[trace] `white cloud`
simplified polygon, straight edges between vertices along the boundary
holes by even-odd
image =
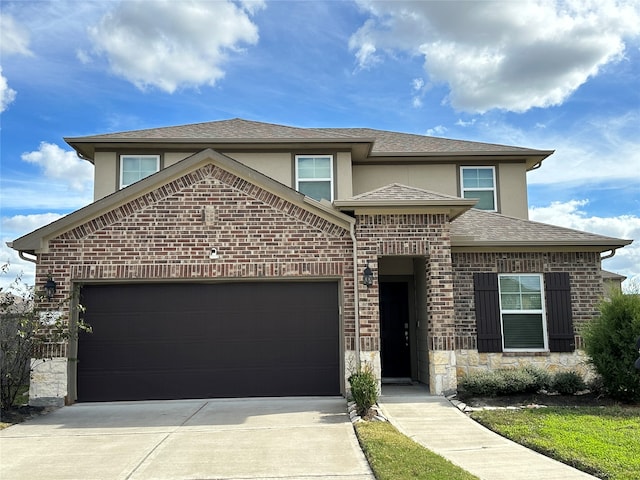
[[[493,109],[523,112],[535,107],[545,107],[562,104],[571,94],[604,66],[623,58],[627,40],[640,37],[640,3],[619,1],[544,2],[540,1],[424,2],[359,0],[359,5],[372,16],[350,39],[349,46],[355,53],[358,65],[363,69],[380,60],[379,50],[390,52],[399,50],[424,57],[425,67],[431,82],[447,84],[450,92],[447,100],[457,109],[481,113]]]
[[[7,80],[2,74],[2,68],[0,65],[0,113],[4,112],[7,108],[14,100],[16,95],[16,91],[10,88],[8,84]]]
[[[640,216],[634,215],[624,215],[612,217],[600,217],[586,214],[584,207],[588,204],[588,200],[571,200],[567,202],[553,202],[549,205],[541,207],[530,207],[529,211],[530,219],[536,221],[617,238],[635,240],[632,244],[617,250],[615,256],[603,261],[603,268],[627,276],[629,280],[640,277]]]
[[[5,242],[10,242],[36,229],[46,225],[62,217],[62,215],[54,213],[42,213],[44,214],[26,215],[18,215],[10,217],[2,217],[1,222],[2,238],[0,246],[0,265],[9,264],[9,269],[0,275],[0,288],[5,289],[19,276],[26,285],[34,285],[35,269],[35,264],[20,258],[18,252],[7,246]]]
[[[427,129],[426,134],[428,136],[443,136],[448,130],[447,128],[441,125],[440,125],[435,126],[435,127]]]
[[[45,142],[41,142],[38,150],[22,154],[21,157],[23,161],[37,165],[42,168],[45,176],[50,179],[56,180],[66,185],[72,189],[78,192],[86,191],[90,189],[93,176],[93,168],[90,163],[79,158],[74,151],[68,151],[64,150],[57,145]]]
[[[30,39],[28,30],[18,23],[15,20],[12,16],[5,14],[0,14],[0,50],[2,55],[17,54],[31,56],[32,54],[29,48],[29,43]]]
[[[15,54],[20,55],[32,56],[33,55],[29,48],[29,33],[25,28],[15,21],[13,17],[7,14],[0,14],[0,56],[6,56]],[[9,87],[8,81],[2,72],[2,66],[0,66],[0,113],[4,112],[15,99],[16,95],[16,91]]]
[[[223,67],[231,52],[240,53],[242,45],[255,45],[258,40],[258,29],[249,16],[265,6],[263,1],[244,1],[239,5],[228,0],[211,2],[207,1],[185,0],[178,2],[167,0],[158,0],[151,2],[143,0],[129,0],[120,3],[111,11],[104,15],[98,24],[89,28],[89,34],[98,52],[106,54],[113,72],[131,82],[141,89],[153,86],[170,93],[181,87],[196,87],[202,85],[213,85],[224,76]]]

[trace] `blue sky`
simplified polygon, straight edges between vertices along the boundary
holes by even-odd
[[[33,282],[34,265],[22,260],[4,244],[92,201],[92,166],[77,157],[62,138],[238,117],[302,127],[367,127],[557,151],[539,169],[528,174],[530,217],[534,220],[636,241],[603,263],[604,268],[640,280],[640,1],[517,2],[293,1],[180,1],[158,0],[92,1],[0,1],[0,56],[1,158],[0,183],[1,230],[0,263],[10,262],[10,272],[0,278],[3,287],[21,271],[26,282]]]

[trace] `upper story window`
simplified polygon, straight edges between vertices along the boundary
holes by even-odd
[[[120,155],[120,188],[123,188],[132,184],[146,177],[159,171],[160,167],[160,155]]]
[[[499,275],[499,289],[503,344],[504,351],[542,351],[547,350],[547,337],[545,315],[543,304],[543,291],[542,276],[538,274],[509,275]]]
[[[479,209],[491,211],[497,211],[496,185],[495,176],[495,167],[461,167],[461,196],[464,198],[475,199],[479,200],[475,207]]]
[[[324,199],[333,201],[333,155],[296,155],[295,160],[295,171],[296,189],[300,192],[309,197],[319,200]]]

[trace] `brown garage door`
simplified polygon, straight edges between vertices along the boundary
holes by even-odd
[[[78,343],[78,401],[93,401],[268,396],[331,395],[340,394],[338,285],[330,282],[252,282],[219,284],[167,284],[85,285],[82,289],[82,304],[86,307],[85,320],[93,327],[93,334],[81,334]]]

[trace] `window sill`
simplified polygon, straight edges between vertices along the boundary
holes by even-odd
[[[533,356],[538,357],[543,357],[550,356],[551,352],[547,351],[504,351],[502,356],[511,357],[529,357]]]

